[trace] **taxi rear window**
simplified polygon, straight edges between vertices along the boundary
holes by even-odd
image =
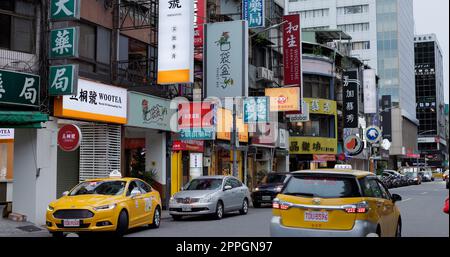
[[[321,174],[313,175],[315,174],[306,174],[304,175],[298,175],[292,176],[282,193],[286,195],[291,195],[305,197],[334,198],[343,198],[362,197],[355,177],[351,176],[340,176]]]

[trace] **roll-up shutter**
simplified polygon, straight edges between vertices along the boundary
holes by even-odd
[[[80,167],[79,178],[81,182],[87,179],[101,178],[108,177],[110,172],[113,170],[120,170],[121,154],[121,129],[120,125],[98,124],[90,124],[80,126],[82,133],[82,141],[80,149]]]

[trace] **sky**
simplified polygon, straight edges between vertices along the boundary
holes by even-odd
[[[424,34],[435,33],[443,52],[444,66],[444,80],[445,102],[449,104],[449,11],[449,0],[414,0],[415,33],[418,34]]]

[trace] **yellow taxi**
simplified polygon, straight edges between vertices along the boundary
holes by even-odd
[[[401,201],[401,196],[390,193],[383,183],[372,173],[361,171],[352,170],[350,166],[339,166],[334,169],[308,170],[293,172],[282,190],[273,201],[273,216],[271,220],[270,229],[271,236],[278,237],[364,237],[369,236],[392,237],[401,237],[402,221],[399,209],[396,205],[396,201]]]
[[[147,225],[154,228],[159,228],[161,220],[161,199],[158,191],[155,190],[145,182],[136,178],[122,178],[119,172],[115,171],[108,178],[87,180],[77,185],[69,192],[64,192],[64,196],[48,205],[46,215],[46,224],[48,230],[54,237],[63,236],[65,232],[72,232],[76,233],[98,231],[107,232],[115,232],[119,235],[122,235],[130,228]]]

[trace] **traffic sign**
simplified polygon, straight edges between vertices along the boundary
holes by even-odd
[[[375,143],[379,142],[381,138],[382,134],[381,130],[379,127],[375,126],[371,126],[366,129],[365,135],[367,142],[374,144]]]

